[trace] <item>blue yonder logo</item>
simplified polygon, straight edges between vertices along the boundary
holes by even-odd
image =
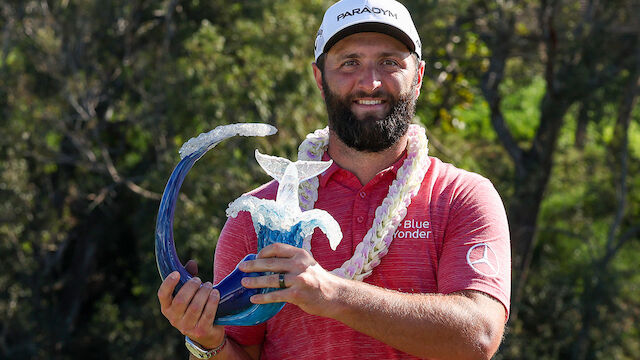
[[[411,220],[404,220],[398,228],[394,234],[394,239],[428,239],[432,237],[432,232],[429,220],[418,221],[420,220],[409,219]]]

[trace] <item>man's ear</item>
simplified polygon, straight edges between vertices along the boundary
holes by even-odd
[[[312,65],[314,76],[316,83],[316,84],[320,91],[323,98],[323,100],[325,96],[323,87],[322,76],[323,76],[321,71],[318,67],[315,61]]]
[[[422,87],[423,78],[426,65],[425,61],[420,61],[418,66],[419,66],[417,73],[418,78],[418,82],[416,88],[416,93],[415,95],[417,99],[419,95],[421,87]]]

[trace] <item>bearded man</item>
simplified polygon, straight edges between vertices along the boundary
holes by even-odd
[[[340,225],[344,239],[333,252],[325,235],[317,230],[303,249],[277,243],[261,249],[256,260],[243,262],[238,267],[245,272],[274,272],[274,275],[243,278],[242,285],[248,288],[282,288],[278,291],[252,296],[252,303],[287,302],[278,314],[263,324],[245,327],[213,325],[220,294],[194,277],[172,296],[179,277],[176,272],[165,279],[158,292],[162,312],[187,338],[193,358],[248,359],[490,359],[499,347],[508,313],[510,297],[510,251],[508,226],[502,201],[490,182],[479,175],[463,171],[427,155],[427,141],[423,127],[411,124],[425,69],[418,33],[406,7],[393,0],[342,0],[327,10],[316,39],[314,77],[327,106],[328,129],[318,130],[301,143],[299,159],[334,160],[331,168],[302,186],[310,196],[304,206],[328,211]],[[256,236],[249,214],[228,220],[216,246],[214,275],[218,282],[248,253],[256,252]],[[270,182],[250,193],[261,198],[275,199],[277,182]]]

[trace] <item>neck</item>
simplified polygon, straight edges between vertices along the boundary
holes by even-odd
[[[387,168],[396,162],[402,155],[406,148],[408,135],[406,134],[393,145],[391,147],[380,152],[362,152],[349,147],[340,140],[336,133],[330,130],[329,135],[329,139],[328,154],[339,166],[353,173],[358,179],[363,186],[376,176],[379,172]]]

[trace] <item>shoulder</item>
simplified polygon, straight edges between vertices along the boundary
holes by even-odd
[[[434,187],[443,191],[454,191],[458,196],[468,192],[473,192],[478,190],[495,189],[491,181],[482,175],[459,168],[449,163],[443,163],[440,159],[433,157],[429,157],[431,162],[426,176],[424,181],[433,183]]]
[[[423,194],[429,199],[430,207],[434,214],[434,220],[439,218],[447,223],[462,218],[483,218],[506,219],[506,213],[502,199],[490,180],[479,174],[458,168],[451,164],[445,163],[436,158],[430,158],[431,163],[421,190],[424,190]]]

